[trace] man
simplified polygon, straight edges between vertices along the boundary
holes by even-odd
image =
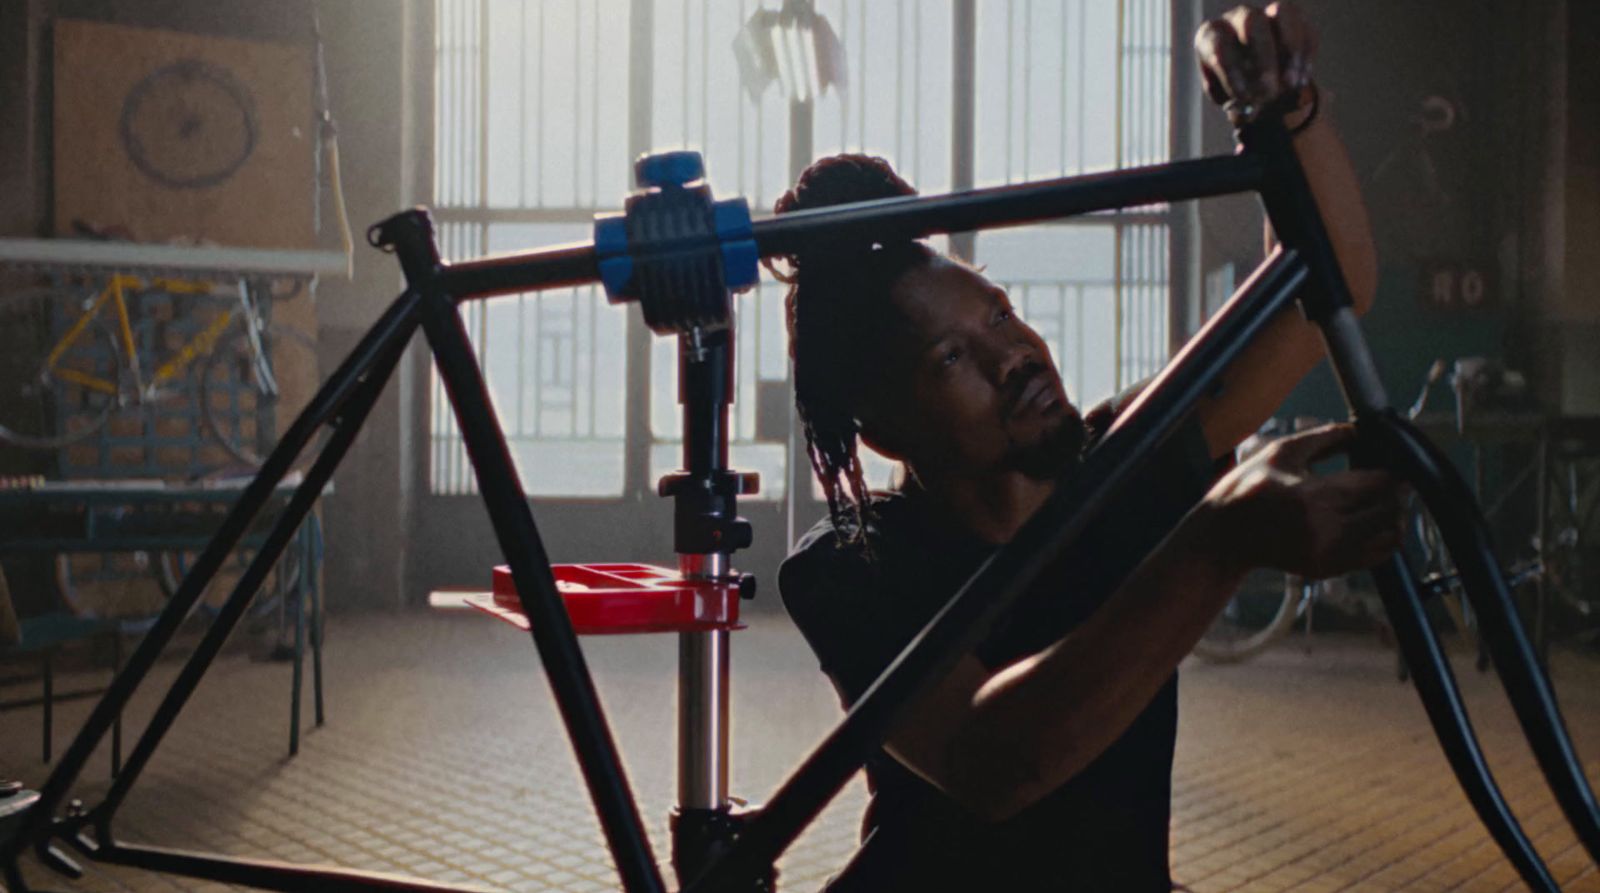
[[[905,712],[867,768],[873,799],[864,822],[864,845],[830,890],[1169,890],[1167,836],[1178,664],[1253,566],[1320,578],[1372,565],[1397,547],[1402,498],[1399,485],[1381,472],[1310,473],[1311,463],[1348,445],[1351,429],[1337,425],[1288,439],[1229,471],[1227,459],[1323,355],[1316,330],[1291,311],[1226,371],[1223,385],[1158,459],[1143,486],[1146,502],[1120,504],[1069,555],[1091,571],[1068,580],[1048,572],[1009,620]],[[1113,426],[1125,396],[1081,416],[1069,401],[1044,342],[1013,313],[1004,291],[969,266],[909,241],[790,257],[789,324],[797,394],[811,461],[829,501],[830,517],[804,537],[779,572],[782,597],[846,704],[853,702],[990,552],[1011,537],[1074,468],[1083,450]],[[1264,10],[1243,7],[1203,26],[1195,42],[1209,93],[1237,115],[1295,93],[1301,106],[1287,119],[1360,313],[1373,299],[1375,263],[1354,175],[1310,85],[1311,30],[1293,7],[1277,4]],[[778,203],[777,213],[914,192],[881,158],[838,156],[816,162]],[[905,465],[906,482],[896,493],[868,494],[856,452],[861,442]],[[1193,507],[1170,535],[1147,521]]]

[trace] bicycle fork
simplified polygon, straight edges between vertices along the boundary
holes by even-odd
[[[1353,458],[1358,465],[1390,469],[1412,486],[1437,522],[1480,623],[1480,631],[1527,740],[1562,810],[1593,860],[1600,864],[1600,808],[1578,762],[1550,684],[1515,611],[1510,589],[1494,555],[1485,519],[1470,490],[1445,457],[1393,409],[1353,309],[1334,249],[1287,133],[1280,126],[1243,130],[1241,137],[1248,149],[1261,150],[1275,168],[1261,196],[1269,218],[1283,245],[1304,255],[1310,276],[1300,298],[1303,311],[1322,331],[1329,358],[1358,428]],[[1373,572],[1398,641],[1442,749],[1478,815],[1526,883],[1535,890],[1558,891],[1558,885],[1517,822],[1488,769],[1437,636],[1426,618],[1416,579],[1397,552]]]
[[[1444,456],[1393,411],[1357,413],[1358,459],[1364,464],[1392,469],[1415,489],[1433,517],[1456,566],[1461,588],[1479,621],[1478,633],[1489,654],[1537,762],[1563,812],[1590,856],[1600,863],[1600,810],[1570,741],[1551,686],[1515,609],[1511,586],[1495,558],[1486,523],[1467,486]],[[1398,640],[1438,738],[1469,799],[1495,839],[1532,888],[1559,889],[1513,816],[1489,771],[1438,640],[1423,611],[1423,592],[1408,565],[1397,555],[1372,571]]]
[[[1357,438],[1352,457],[1357,465],[1388,469],[1412,486],[1438,525],[1445,546],[1455,560],[1463,590],[1480,622],[1479,629],[1524,734],[1564,814],[1593,860],[1600,864],[1600,809],[1579,763],[1550,685],[1516,612],[1509,586],[1494,554],[1486,521],[1469,488],[1447,459],[1390,406],[1352,310],[1342,306],[1318,317],[1335,370],[1356,420]],[[1475,811],[1525,882],[1534,890],[1556,891],[1560,888],[1519,824],[1489,770],[1440,642],[1425,614],[1422,593],[1409,566],[1397,552],[1372,571],[1401,650],[1440,745]]]

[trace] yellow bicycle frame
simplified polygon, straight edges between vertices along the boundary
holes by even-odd
[[[125,298],[126,291],[153,287],[172,294],[210,294],[212,290],[210,283],[164,278],[144,279],[138,276],[120,273],[112,275],[92,303],[53,347],[45,361],[45,370],[60,379],[94,391],[115,395],[119,392],[114,381],[72,369],[58,368],[59,361],[109,301],[116,307],[119,338],[135,380],[137,399],[143,396],[144,384],[141,378],[137,350]],[[196,359],[209,353],[223,332],[239,312],[231,308],[188,340],[174,356],[157,369],[151,381],[152,385],[177,377]]]

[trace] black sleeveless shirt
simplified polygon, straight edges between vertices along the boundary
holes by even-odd
[[[1168,837],[1171,769],[1177,717],[1177,679],[1175,673],[1120,738],[1080,773],[1030,807],[1003,822],[984,822],[880,748],[865,765],[872,798],[862,824],[863,845],[844,871],[831,882],[828,891],[1059,890],[1169,891]],[[848,708],[995,548],[962,531],[939,525],[920,511],[916,493],[889,493],[875,499],[876,517],[868,530],[871,560],[858,547],[842,545],[826,519],[803,536],[779,570],[781,598]],[[1071,580],[1045,581],[974,652],[984,665],[995,669],[1048,647],[1084,620],[1203,495],[1217,473],[1197,424],[1189,423],[1165,445],[1133,495],[1106,512],[1072,548],[1077,558],[1063,563],[1082,569]],[[1109,424],[1108,411],[1090,413],[1091,437]]]

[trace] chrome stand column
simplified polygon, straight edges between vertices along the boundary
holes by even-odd
[[[728,806],[730,639],[727,629],[681,633],[679,639],[678,722],[678,803],[681,809],[721,810]],[[714,553],[706,555],[680,555],[679,570],[687,579],[712,579],[727,576],[729,560],[726,554]]]

